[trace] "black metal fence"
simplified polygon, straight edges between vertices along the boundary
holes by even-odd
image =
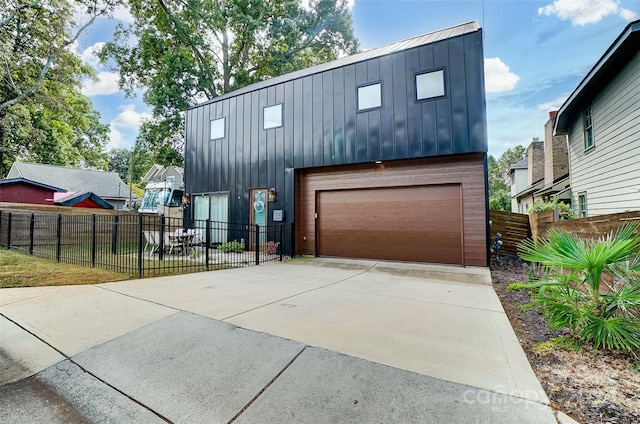
[[[128,214],[124,215],[71,215],[17,212],[0,210],[0,246],[56,261],[133,273],[137,273],[138,277],[184,273],[253,265],[271,261],[281,261],[293,254],[293,223],[288,223],[265,227],[207,220],[191,221],[191,228],[185,228],[182,218],[170,218],[165,216]]]

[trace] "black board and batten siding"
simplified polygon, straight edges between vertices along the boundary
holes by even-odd
[[[299,169],[424,157],[444,156],[487,151],[483,66],[482,33],[476,23],[473,31],[427,44],[312,73],[296,72],[288,80],[285,76],[244,88],[190,109],[186,113],[185,181],[188,193],[230,192],[229,221],[236,222],[249,222],[249,188],[277,188],[277,199],[270,209],[284,209],[287,223],[294,219],[294,194],[295,170]],[[416,102],[415,73],[444,69],[445,97]],[[382,107],[364,112],[357,112],[357,86],[382,82]],[[283,103],[281,127],[263,130],[263,107]],[[210,120],[225,117],[225,138],[210,141]]]

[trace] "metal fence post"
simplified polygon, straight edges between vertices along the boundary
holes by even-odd
[[[34,239],[34,229],[35,217],[34,213],[30,213],[29,230],[29,255],[33,255]]]
[[[205,228],[205,268],[208,272],[209,270],[209,243],[211,235],[211,220],[207,218]]]
[[[119,214],[118,216],[117,214],[113,216],[112,237],[112,247],[111,245],[112,254],[115,255],[117,254],[117,245],[119,221]]]
[[[164,238],[165,230],[165,217],[164,215],[160,215],[160,221],[159,238],[160,236],[159,247],[158,258],[160,261],[163,260],[165,245],[164,247],[164,242],[165,236]]]
[[[259,239],[259,233],[260,229],[258,224],[255,225],[254,238],[255,258],[255,265],[259,265],[260,263],[260,257],[259,250],[260,252]]]
[[[143,219],[143,215],[139,213],[138,226],[138,250],[137,248],[138,256],[138,278],[142,279],[143,273]]]
[[[96,214],[92,214],[92,218],[91,247],[91,266],[95,268],[96,256],[96,241],[97,243],[96,237],[97,233],[96,228]]]
[[[62,214],[58,214],[57,218],[57,222],[56,243],[56,261],[60,263],[61,253],[61,246],[62,224]]]
[[[11,232],[12,216],[12,212],[9,212],[8,215],[7,234],[7,249],[10,249],[11,243]]]
[[[283,247],[284,249],[283,241],[284,243],[283,236],[283,224],[280,224],[279,227],[280,232],[279,237],[280,245],[279,243],[279,248],[280,254],[279,261],[282,262],[283,260]]]

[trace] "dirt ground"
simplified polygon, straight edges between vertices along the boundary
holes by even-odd
[[[623,353],[598,350],[587,347],[577,350],[572,350],[547,343],[552,338],[562,336],[568,337],[568,333],[561,331],[551,331],[541,319],[541,314],[533,308],[523,313],[520,307],[531,300],[527,291],[507,291],[507,286],[516,281],[527,281],[527,264],[516,258],[502,257],[498,262],[492,263],[491,269],[493,284],[520,342],[528,357],[533,369],[550,399],[554,408],[565,413],[580,423],[601,423],[634,424],[640,423],[640,353]]]

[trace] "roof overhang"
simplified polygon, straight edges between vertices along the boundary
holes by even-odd
[[[74,193],[70,195],[63,198],[59,199],[54,202],[56,205],[72,207],[99,208],[104,209],[113,209],[113,206],[103,199],[94,193],[90,192],[83,192],[81,193]]]
[[[576,113],[588,105],[598,92],[605,88],[606,83],[622,69],[640,49],[640,19],[628,24],[623,31],[588,73],[564,103],[558,112],[554,130],[554,135],[568,134],[568,127]]]
[[[21,184],[19,183],[30,185],[60,193],[66,192],[66,190],[61,188],[56,187],[34,181],[21,177],[15,178],[0,180],[0,185],[9,184]]]
[[[544,179],[540,179],[527,187],[523,190],[512,197],[514,197],[518,199],[525,196],[529,195],[541,189],[544,185]]]

